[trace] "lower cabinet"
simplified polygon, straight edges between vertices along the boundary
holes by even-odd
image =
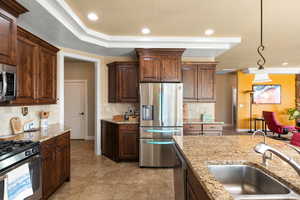
[[[210,200],[210,199],[205,191],[203,187],[196,177],[188,162],[187,163],[184,157],[177,148],[176,144],[175,146],[174,144],[175,151],[180,161],[180,163],[177,168],[176,166],[174,169],[174,174],[173,172],[174,178],[174,179],[175,200]]]
[[[196,135],[213,136],[222,136],[223,132],[223,125],[221,124],[211,124],[208,123],[204,124],[185,124],[184,127],[184,135],[187,136]]]
[[[51,194],[57,190],[59,186],[65,182],[70,180],[70,131],[62,135],[55,137],[41,143],[42,170],[42,187],[43,199],[47,199]]]
[[[121,161],[138,161],[139,155],[139,144],[138,139],[139,129],[137,124],[117,124],[102,120],[101,122],[102,128],[101,136],[102,138],[102,154],[113,160],[118,162]]]

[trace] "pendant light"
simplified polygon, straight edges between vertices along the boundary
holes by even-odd
[[[259,0],[261,1],[261,29],[260,40],[260,44],[257,50],[258,53],[260,57],[261,58],[257,61],[258,69],[255,73],[255,76],[253,82],[254,83],[270,82],[271,80],[268,74],[264,68],[266,61],[265,57],[263,56],[263,52],[265,48],[264,44],[263,43],[263,0]]]

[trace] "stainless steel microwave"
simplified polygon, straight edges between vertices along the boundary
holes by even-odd
[[[16,71],[16,67],[3,64],[0,64],[0,102],[8,101],[13,100],[16,98],[16,85],[17,81],[16,76],[17,76]]]

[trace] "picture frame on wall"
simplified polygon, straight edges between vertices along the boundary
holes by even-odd
[[[281,104],[281,85],[277,85],[273,84],[271,85],[254,85],[252,86],[253,92],[253,100],[252,98],[253,104]]]

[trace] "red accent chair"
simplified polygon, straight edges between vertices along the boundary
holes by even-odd
[[[294,133],[292,137],[290,142],[292,145],[300,147],[300,133]]]
[[[281,138],[281,135],[286,134],[288,134],[290,132],[295,132],[296,130],[295,126],[286,126],[282,125],[277,121],[275,117],[275,112],[263,111],[263,117],[268,128],[270,130],[274,133],[278,134],[278,138]]]

